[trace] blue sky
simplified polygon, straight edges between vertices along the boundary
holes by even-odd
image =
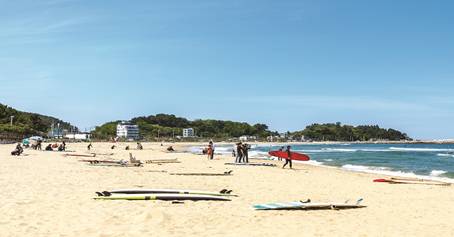
[[[159,113],[170,113],[192,119],[201,118],[225,119],[268,124],[271,129],[282,131],[303,129],[307,124],[339,121],[348,124],[372,124],[399,129],[416,138],[454,138],[454,27],[454,3],[450,1],[381,0],[377,1],[315,1],[297,0],[277,1],[255,0],[144,1],[40,0],[0,0],[0,102],[22,110],[52,115],[73,123],[83,129],[109,121]]]

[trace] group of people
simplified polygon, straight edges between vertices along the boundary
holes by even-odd
[[[137,142],[137,146],[136,149],[139,150],[143,150],[143,147],[141,143],[139,142]],[[130,149],[129,145],[125,147],[125,150],[130,150]]]
[[[58,143],[50,144],[52,143],[48,144],[45,148],[45,151],[54,151],[54,149],[57,149],[57,151],[65,151],[66,149],[66,144],[64,140],[60,145]],[[15,156],[19,156],[24,152],[24,148],[22,147],[20,143],[18,143],[16,147],[11,153],[11,155]],[[36,150],[41,150],[41,141],[39,141],[36,145],[32,145],[31,147]]]
[[[57,151],[65,151],[66,149],[66,144],[64,140],[59,146],[58,143],[50,144],[47,145],[45,149],[45,151],[54,151],[54,149],[57,149]]]
[[[235,162],[236,163],[249,163],[249,159],[248,152],[251,147],[249,144],[240,142],[238,143],[237,143],[235,148],[233,149],[232,154],[233,157],[236,157]]]

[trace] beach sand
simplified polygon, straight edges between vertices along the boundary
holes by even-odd
[[[118,149],[110,150],[111,143],[93,143],[93,153],[116,153],[112,157],[97,156],[96,159],[129,159],[129,151],[140,160],[177,158],[181,163],[161,164],[146,164],[142,167],[96,167],[77,161],[86,157],[62,157],[63,153],[25,150],[28,155],[17,158],[9,155],[16,145],[0,145],[1,164],[0,169],[0,236],[214,236],[454,236],[454,186],[404,185],[394,185],[383,183],[372,183],[373,179],[383,177],[378,175],[350,172],[334,168],[320,167],[299,164],[294,166],[295,170],[281,169],[282,162],[273,161],[279,167],[248,167],[226,166],[224,162],[232,162],[234,158],[227,156],[218,156],[213,160],[207,160],[206,156],[183,153],[166,153],[164,148],[155,143],[143,143],[145,150],[124,151],[125,143],[117,144]],[[196,202],[186,201],[182,204],[160,201],[121,201],[93,200],[96,191],[138,187],[151,188],[167,188],[218,191],[222,189],[231,189],[240,197],[233,197],[231,202]],[[362,198],[366,208],[345,210],[283,211],[255,211],[251,205],[271,202],[304,200],[309,198],[314,202],[331,201],[340,202]],[[168,172],[224,172],[233,169],[233,176],[210,177],[202,176],[172,176]],[[87,143],[70,143],[67,150],[75,150],[79,154],[85,154]],[[182,145],[171,144],[178,150],[183,150]],[[133,142],[129,147],[136,147]]]

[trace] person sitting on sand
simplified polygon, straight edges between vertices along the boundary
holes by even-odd
[[[141,143],[139,142],[137,142],[137,150],[143,150],[143,147]]]
[[[286,159],[286,161],[282,168],[286,168],[285,167],[288,163],[291,170],[292,168],[292,162],[290,158],[291,158],[291,150],[290,152],[291,146],[287,146],[287,147],[286,151],[288,155],[288,159]]]
[[[60,144],[59,148],[58,146],[58,151],[64,151],[65,150],[63,146],[63,144]]]
[[[92,144],[90,142],[88,146],[87,145],[87,150],[91,150],[92,146]]]
[[[172,146],[169,146],[167,149],[167,151],[171,152],[175,151]]]
[[[125,147],[125,150],[129,150],[129,148],[130,150],[129,145]]]
[[[23,149],[20,144],[21,143],[17,144],[17,145],[14,151],[11,152],[11,155],[19,156],[20,155],[23,153]]]
[[[113,144],[111,147],[112,150],[116,148],[115,144],[114,146]]]
[[[48,144],[48,146],[46,146],[45,151],[53,151],[52,146],[52,144]]]

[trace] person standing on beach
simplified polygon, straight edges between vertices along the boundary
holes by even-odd
[[[291,150],[290,152],[291,146],[287,146],[286,153],[287,151],[288,158],[287,158],[285,163],[282,168],[286,168],[285,167],[288,163],[291,170],[292,168],[292,162],[290,158],[291,158]]]
[[[90,151],[92,147],[92,144],[90,142],[88,146],[87,145],[87,150],[89,150]]]
[[[212,159],[210,160],[214,159],[215,146],[213,142],[214,141],[210,141],[209,143],[209,147],[211,147],[211,154],[209,154],[209,159]]]
[[[279,151],[283,151],[284,150],[284,146],[282,146],[279,150]],[[278,157],[278,160],[281,161],[282,161],[282,158]]]
[[[245,163],[249,163],[248,158],[248,151],[250,148],[248,144],[246,143],[245,143],[242,148],[243,148],[243,155],[244,155],[243,159]]]
[[[237,148],[236,146],[237,152],[237,156],[235,162],[236,163],[241,163],[243,158],[243,154],[242,143],[240,142],[238,143],[237,144]]]

